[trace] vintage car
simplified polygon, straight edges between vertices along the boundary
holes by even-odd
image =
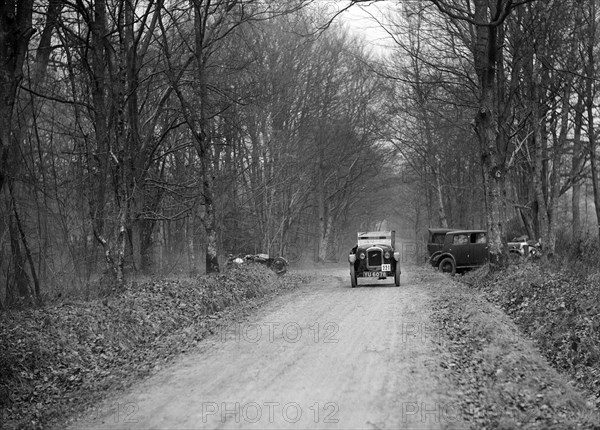
[[[528,237],[526,236],[520,236],[514,238],[507,243],[509,253],[513,255],[526,256],[529,254],[529,250]]]
[[[395,286],[400,286],[400,277],[401,273],[400,260],[400,252],[395,249],[395,231],[378,231],[376,232],[361,232],[357,233],[357,244],[350,252],[348,258],[350,265],[351,286],[354,288],[358,285],[358,278],[365,278],[373,280],[387,279],[389,277],[393,277]]]
[[[460,271],[481,267],[488,261],[489,255],[489,247],[487,241],[487,232],[484,230],[455,230],[445,233],[444,242],[442,248],[431,256],[430,261],[433,267],[437,268],[442,272],[453,275]]]
[[[510,255],[526,257],[534,257],[539,256],[541,251],[541,247],[539,241],[531,240],[528,239],[528,236],[524,235],[513,238],[513,239],[507,243],[509,252]]]
[[[230,255],[227,262],[228,265],[239,264],[257,263],[262,264],[268,267],[276,273],[276,274],[281,275],[285,274],[287,272],[289,264],[285,258],[281,257],[271,257],[267,254],[252,254],[243,256],[239,255]]]

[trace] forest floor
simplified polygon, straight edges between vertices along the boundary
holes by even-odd
[[[538,429],[600,428],[598,412],[588,390],[567,374],[559,374],[529,331],[523,330],[501,309],[503,300],[490,300],[494,278],[478,273],[454,279],[428,268],[406,267],[399,289],[384,281],[351,289],[346,264],[314,270],[291,272],[279,279],[261,272],[250,277],[253,293],[238,293],[213,315],[202,303],[214,303],[214,298],[208,302],[181,286],[158,282],[136,287],[132,295],[94,305],[111,308],[112,323],[89,316],[96,307],[82,309],[82,305],[56,309],[96,333],[86,349],[76,347],[63,326],[57,328],[55,311],[24,316],[41,318],[46,331],[63,331],[63,351],[78,350],[79,356],[99,357],[95,367],[73,354],[51,368],[64,374],[62,378],[49,380],[45,355],[25,362],[17,354],[27,354],[27,347],[17,351],[11,359],[21,361],[20,392],[11,385],[9,405],[2,405],[4,428],[229,428],[503,429],[524,428]],[[17,339],[24,317],[2,321],[0,343],[7,337],[18,346],[28,338]],[[149,338],[144,348],[123,344],[123,335],[109,337],[110,333],[128,332],[133,339]],[[141,311],[141,292],[161,300]],[[265,294],[255,289],[262,276],[270,286]],[[156,322],[151,314],[156,307],[163,319]],[[36,340],[48,348],[41,333]],[[129,309],[129,321],[119,309]],[[9,360],[0,359],[6,370]],[[194,321],[195,313],[205,316]],[[98,341],[103,349],[93,349]]]
[[[197,348],[205,338],[216,332],[226,321],[248,315],[274,297],[308,281],[302,274],[290,274],[280,278],[261,264],[230,269],[225,273],[211,276],[159,278],[129,283],[125,290],[92,300],[69,300],[36,308],[0,313],[0,429],[27,429],[64,428],[66,419],[79,413],[94,414],[94,405],[167,367],[180,355]]]

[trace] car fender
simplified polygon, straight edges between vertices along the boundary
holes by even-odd
[[[440,256],[442,255],[442,251],[435,251],[431,256],[429,261],[432,266],[436,267],[440,260]]]
[[[451,258],[454,263],[456,267],[456,260],[454,256],[450,253],[441,253],[441,251],[435,263],[434,267],[438,267],[439,263],[446,258]]]

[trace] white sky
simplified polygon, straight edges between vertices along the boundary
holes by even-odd
[[[353,31],[362,36],[373,49],[378,50],[385,49],[386,44],[390,44],[390,38],[386,31],[381,28],[377,21],[382,22],[387,22],[391,13],[390,9],[396,2],[388,0],[381,0],[379,1],[355,5],[338,18]]]

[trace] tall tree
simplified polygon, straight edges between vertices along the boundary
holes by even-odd
[[[483,181],[486,199],[488,238],[491,263],[496,266],[506,265],[505,226],[504,220],[505,215],[504,196],[506,184],[508,145],[508,136],[503,131],[500,125],[503,121],[501,115],[505,113],[504,106],[506,102],[503,85],[504,77],[503,63],[505,32],[504,24],[514,9],[528,1],[516,2],[512,0],[477,0],[461,6],[454,2],[442,0],[430,0],[448,18],[457,22],[456,28],[462,28],[462,37],[471,50],[473,67],[477,77],[478,105],[474,120],[474,127],[478,140],[483,169]]]
[[[33,120],[33,112],[32,97],[27,98],[30,102],[26,104],[24,118],[20,118],[20,126],[15,125],[19,116],[16,107],[19,96],[19,89],[24,80],[25,65],[30,44],[36,31],[33,26],[32,19],[34,12],[43,14],[45,19],[40,36],[37,40],[37,53],[30,65],[31,72],[27,80],[30,89],[35,92],[44,79],[50,55],[53,49],[51,41],[63,3],[59,0],[51,0],[43,11],[34,11],[34,1],[13,1],[0,3],[0,101],[0,176],[0,196],[8,183],[10,208],[7,214],[13,260],[12,279],[7,282],[7,295],[25,297],[29,295],[29,282],[22,252],[25,254],[33,284],[32,296],[39,300],[40,296],[40,284],[25,226],[19,211],[18,205],[20,188],[17,179],[24,164],[21,147],[25,134],[21,130],[29,130]],[[18,232],[18,237],[12,237]]]

